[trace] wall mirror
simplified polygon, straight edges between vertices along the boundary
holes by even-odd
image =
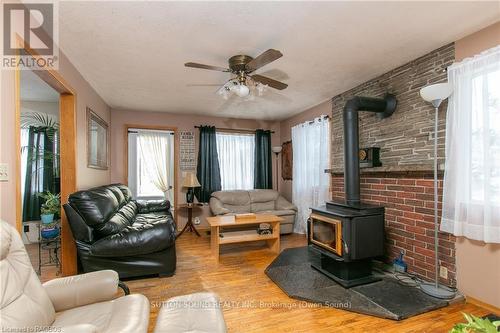
[[[109,135],[108,124],[94,112],[89,108],[87,108],[87,163],[88,167],[98,169],[107,170],[109,163],[109,154],[108,143]]]

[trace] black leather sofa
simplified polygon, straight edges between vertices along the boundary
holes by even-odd
[[[63,206],[76,243],[80,269],[86,272],[108,269],[116,270],[121,278],[158,274],[162,276],[170,276],[174,274],[176,266],[175,235],[175,224],[170,209],[170,202],[165,200],[151,201],[132,200],[129,188],[121,184],[113,184],[76,192],[70,195],[68,203]]]

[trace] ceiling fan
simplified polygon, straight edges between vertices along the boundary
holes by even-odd
[[[190,62],[184,64],[187,67],[205,69],[231,73],[235,75],[218,89],[217,93],[223,96],[226,100],[232,92],[241,97],[248,97],[252,92],[257,92],[260,96],[266,88],[269,87],[280,90],[286,89],[288,85],[282,82],[272,79],[268,77],[256,74],[250,75],[256,70],[278,59],[284,55],[281,52],[273,49],[269,49],[255,58],[247,55],[236,55],[229,58],[228,62],[229,68],[208,65]]]

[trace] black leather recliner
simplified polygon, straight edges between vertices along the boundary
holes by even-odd
[[[175,224],[170,209],[170,202],[165,200],[149,201],[132,200],[131,192],[127,186],[120,184],[113,184],[76,192],[70,195],[68,204],[63,205],[76,243],[79,262],[84,272],[88,272],[106,269],[116,270],[121,278],[158,274],[162,276],[170,276],[174,274],[176,266],[175,237]]]

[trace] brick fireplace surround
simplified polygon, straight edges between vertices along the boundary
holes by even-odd
[[[391,262],[403,250],[409,271],[426,280],[434,279],[434,230],[433,187],[433,132],[434,111],[431,105],[420,98],[419,89],[428,84],[446,81],[446,68],[454,61],[455,53],[454,44],[449,44],[332,98],[332,115],[331,188],[332,200],[344,200],[343,159],[343,133],[342,110],[347,100],[356,95],[361,96],[382,97],[386,93],[395,94],[398,100],[398,107],[391,117],[381,120],[371,113],[359,112],[359,125],[360,147],[380,147],[382,167],[361,169],[361,191],[362,201],[386,206],[386,261]],[[448,278],[439,280],[446,285],[455,286],[455,237],[449,234],[440,232],[439,237],[440,265],[448,268]],[[440,164],[444,163],[444,152],[446,103],[442,104],[439,115],[438,154]],[[441,209],[442,179],[443,173],[439,174],[439,209]]]
[[[405,260],[408,265],[408,271],[428,280],[434,279],[434,226],[433,175],[420,172],[390,172],[386,173],[361,173],[361,185],[362,201],[379,205],[386,206],[385,220],[386,224],[386,261],[391,262],[402,250],[405,254]],[[439,256],[440,264],[448,269],[448,279],[440,279],[441,283],[455,286],[455,237],[446,233],[439,233]],[[332,200],[344,200],[343,175],[333,173],[331,178]],[[442,180],[439,180],[439,207],[441,210]]]

